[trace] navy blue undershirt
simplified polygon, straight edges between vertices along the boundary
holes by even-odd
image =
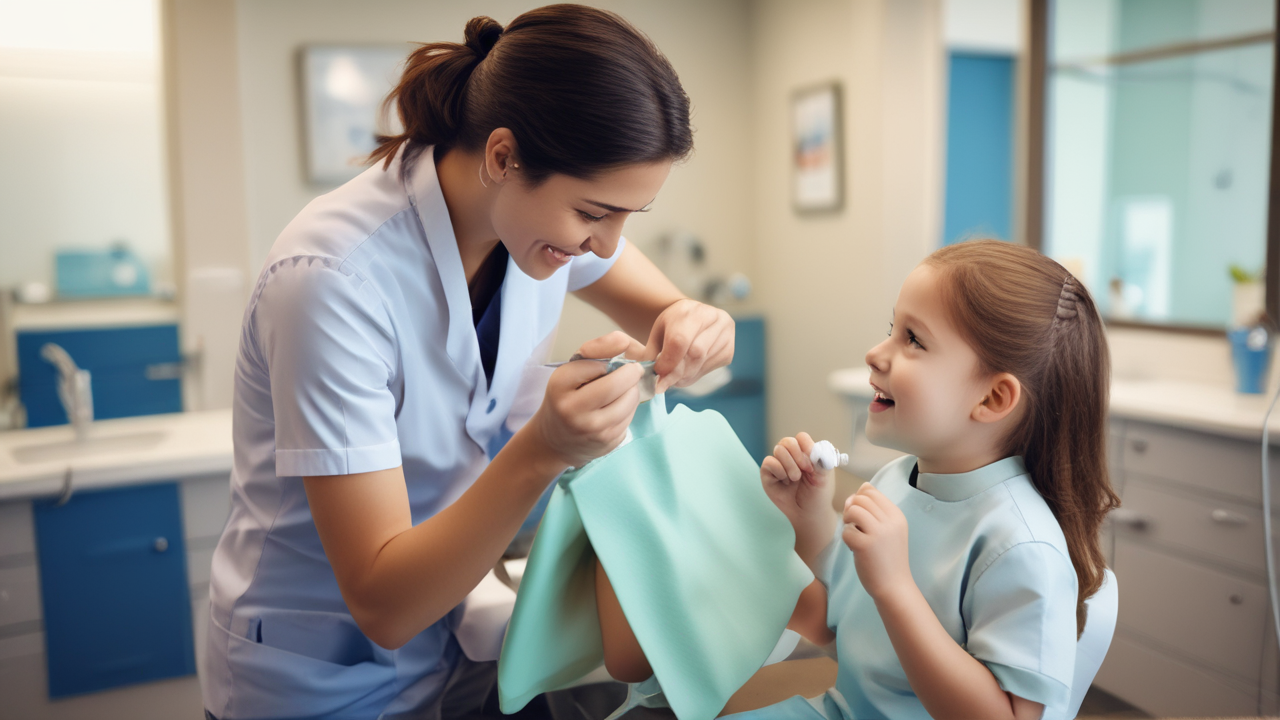
[[[499,346],[501,323],[502,289],[504,283],[509,254],[502,242],[498,244],[484,262],[472,282],[473,322],[477,337],[482,364],[488,384],[492,382]]]

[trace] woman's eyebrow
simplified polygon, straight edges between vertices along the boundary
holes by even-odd
[[[603,203],[591,200],[585,200],[587,203],[611,212],[621,212],[634,213],[639,212],[641,213],[650,211],[653,199],[642,208],[637,210],[632,210]]]

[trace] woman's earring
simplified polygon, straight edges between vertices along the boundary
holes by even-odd
[[[484,162],[483,159],[481,163],[478,167],[478,175],[480,183],[487,189],[488,187],[484,180]]]

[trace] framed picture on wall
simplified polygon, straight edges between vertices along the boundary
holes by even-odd
[[[305,173],[309,182],[320,185],[338,185],[354,177],[364,169],[363,160],[375,148],[377,132],[399,132],[398,117],[387,118],[390,127],[379,128],[381,103],[399,79],[409,47],[396,45],[376,46],[352,46],[308,45],[300,49],[300,71],[302,87],[305,145]]]
[[[833,211],[842,208],[844,199],[841,132],[841,89],[838,81],[796,90],[791,101],[792,201],[796,211],[801,213]]]

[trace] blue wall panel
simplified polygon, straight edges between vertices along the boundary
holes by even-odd
[[[1014,62],[1011,56],[951,52],[949,64],[949,90],[947,120],[947,153],[943,244],[952,244],[974,234],[1011,240]]]
[[[30,427],[66,424],[67,416],[57,396],[55,367],[41,357],[40,351],[44,344],[50,342],[63,346],[80,368],[90,371],[95,419],[102,419],[177,412],[182,410],[180,378],[151,379],[147,377],[147,367],[181,363],[177,325],[158,325],[133,327],[24,331],[17,333],[20,397],[26,409]]]

